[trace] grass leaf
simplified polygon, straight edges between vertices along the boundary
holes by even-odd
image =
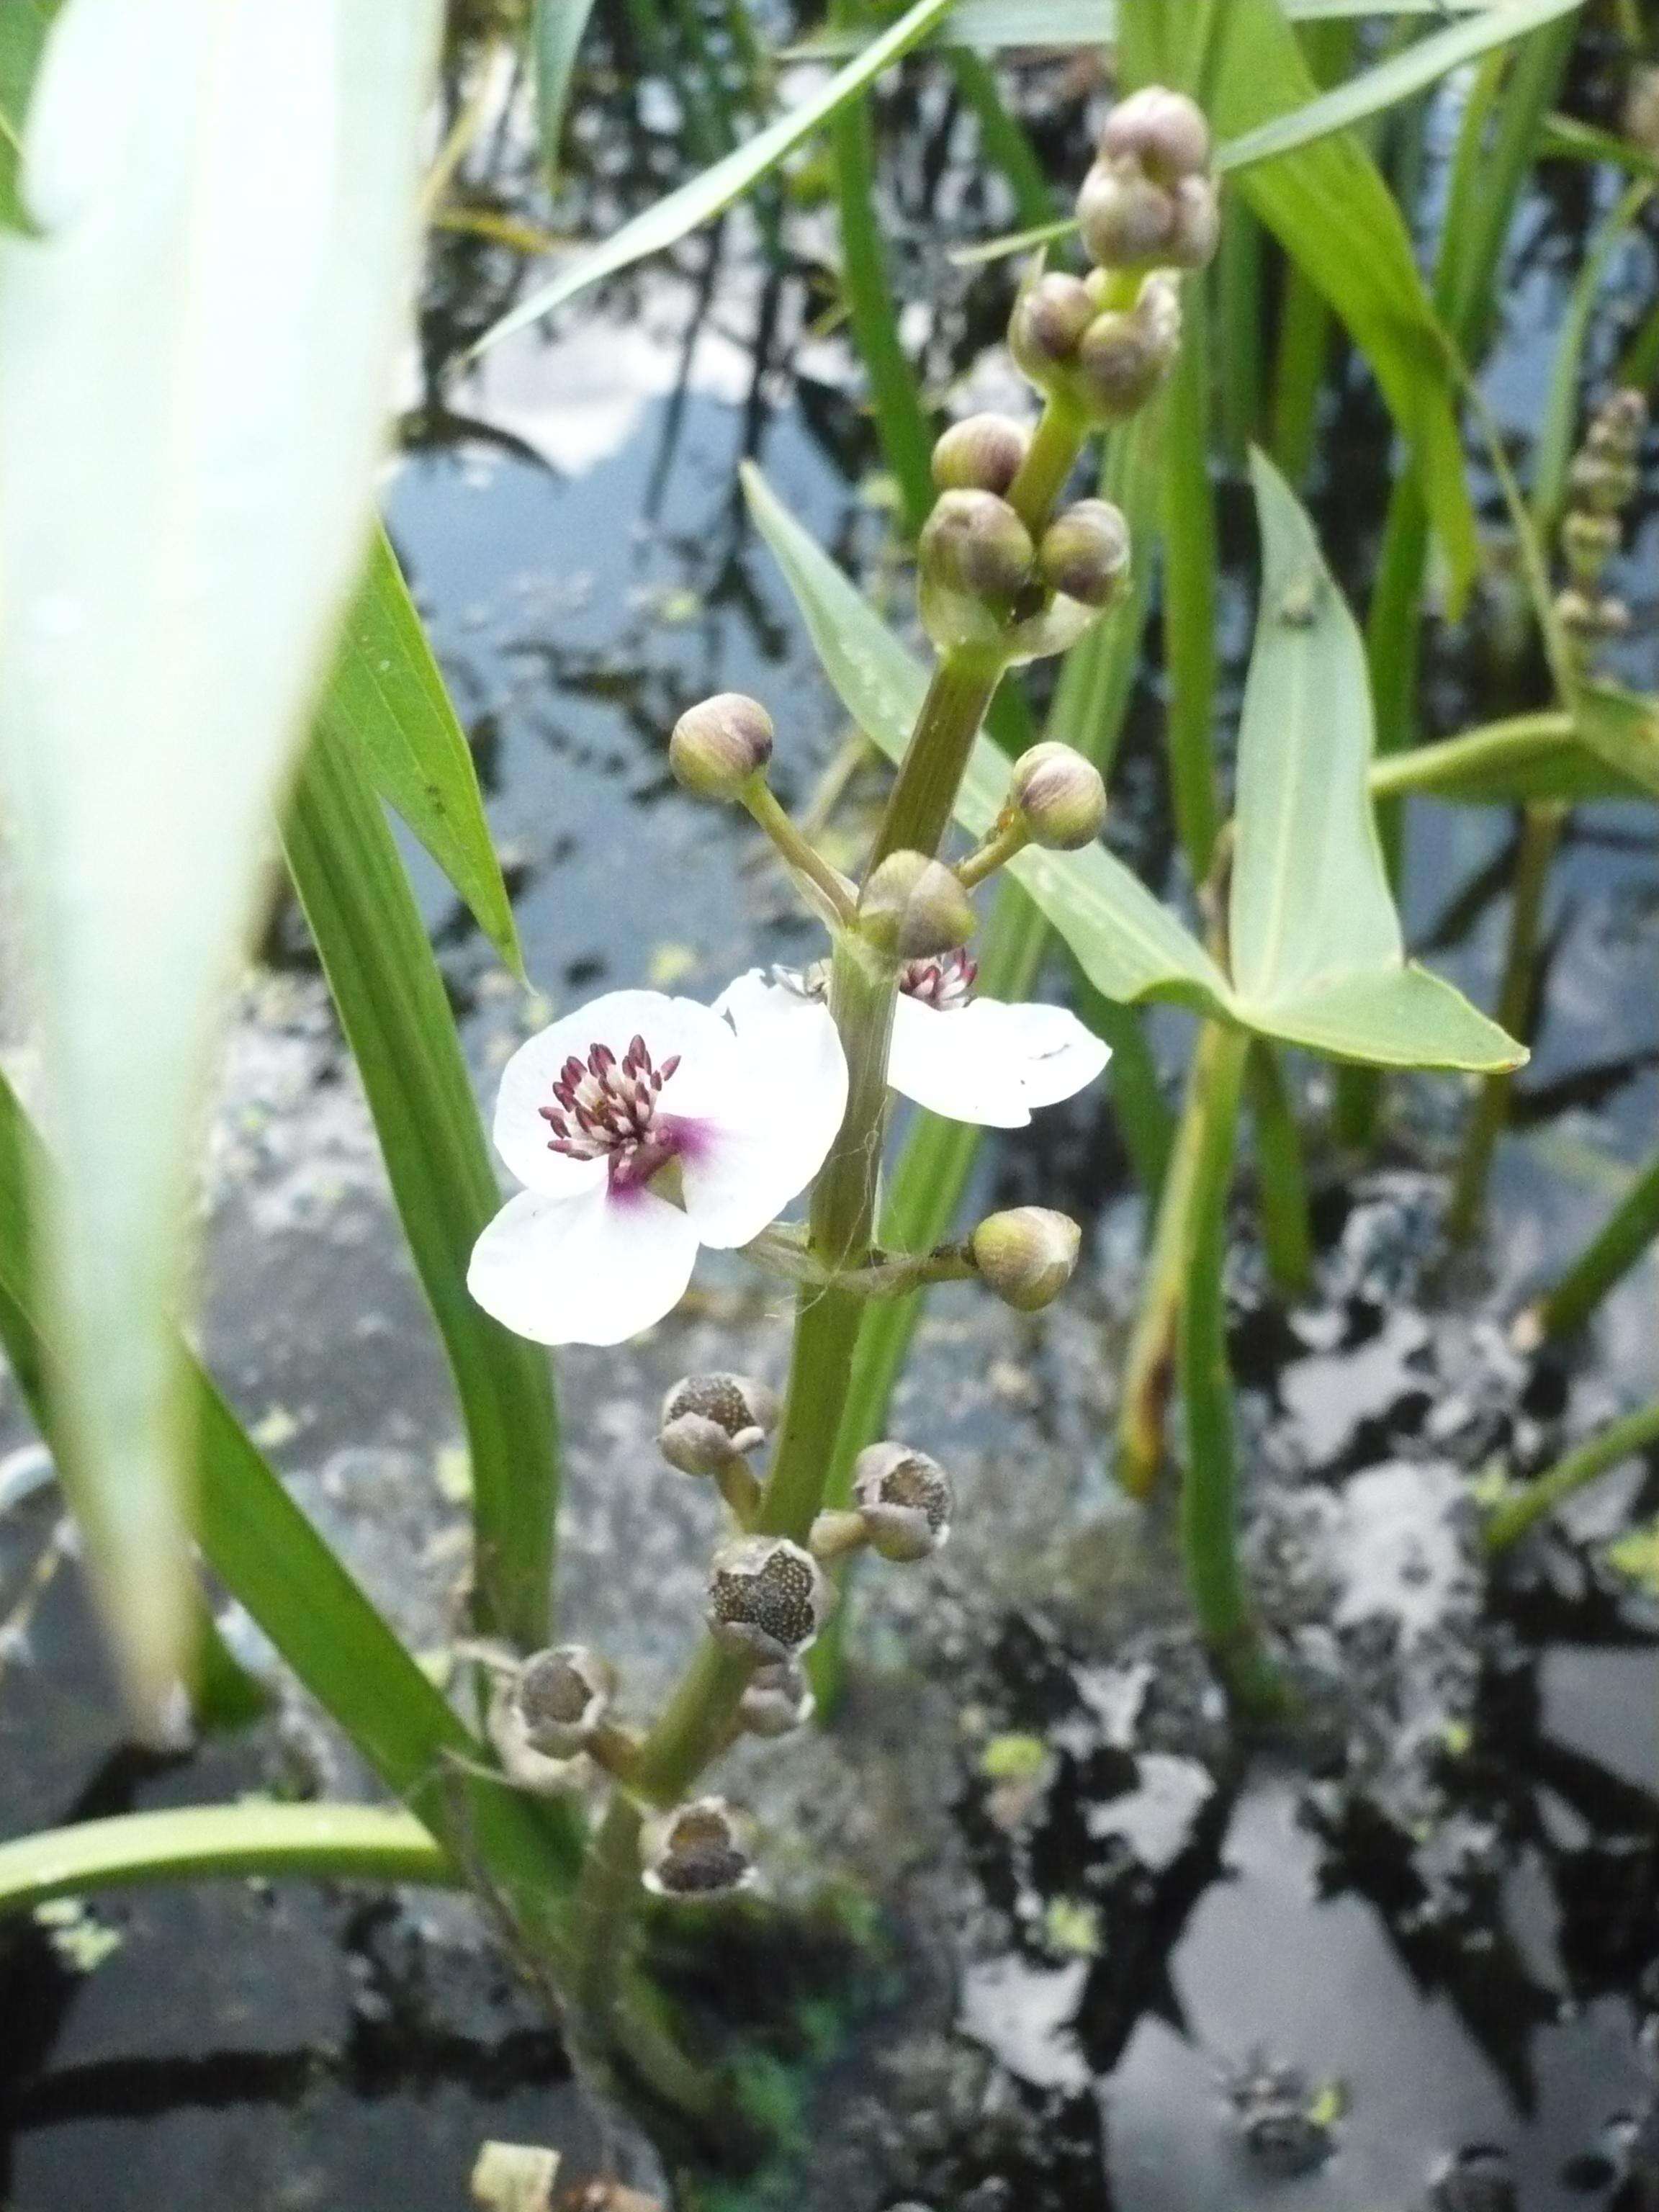
[[[561,148],[572,76],[581,42],[595,0],[533,0],[531,30],[538,126],[544,173],[550,184],[556,184],[561,171]]]

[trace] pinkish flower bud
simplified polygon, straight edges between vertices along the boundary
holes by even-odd
[[[1172,260],[1182,216],[1174,193],[1131,164],[1097,162],[1088,172],[1077,199],[1076,210],[1085,248],[1092,261],[1108,270],[1133,270]]]
[[[1109,311],[1097,316],[1085,333],[1079,350],[1078,372],[1079,384],[1095,417],[1104,423],[1121,420],[1137,411],[1153,395],[1173,364],[1182,337],[1179,295],[1173,281],[1156,273],[1146,280],[1135,307],[1127,312]]]
[[[817,1703],[804,1671],[793,1662],[769,1663],[755,1669],[739,1702],[738,1718],[747,1733],[772,1740],[793,1732],[810,1722]]]
[[[940,490],[982,490],[1000,496],[1006,493],[1015,478],[1029,449],[1031,437],[1029,429],[1008,416],[988,412],[973,415],[954,424],[943,434],[934,447],[932,465],[934,484]]]
[[[678,721],[671,736],[669,753],[672,772],[684,787],[702,797],[734,799],[769,763],[773,752],[774,725],[761,703],[740,693],[721,693],[690,708]]]
[[[1212,157],[1212,140],[1208,123],[1198,106],[1186,95],[1159,86],[1146,86],[1117,104],[1108,115],[1098,143],[1103,160],[1127,159],[1133,161],[1159,182],[1173,187],[1185,179],[1208,172]]]
[[[1023,753],[1014,765],[1007,804],[1022,819],[1033,842],[1050,849],[1076,850],[1093,842],[1104,823],[1108,799],[1100,771],[1077,750],[1057,741],[1045,741]]]
[[[749,1822],[721,1797],[709,1796],[684,1804],[648,1824],[642,1837],[643,1883],[655,1894],[675,1899],[708,1901],[735,1894],[757,1881]]]
[[[1009,327],[1009,348],[1019,369],[1041,389],[1049,390],[1058,374],[1073,362],[1083,334],[1096,310],[1083,281],[1063,272],[1048,272],[1022,289],[1017,299]]]
[[[854,1507],[863,1520],[871,1547],[892,1563],[914,1563],[940,1549],[948,1539],[954,1497],[951,1483],[944,1468],[929,1455],[894,1442],[883,1441],[860,1453],[854,1469],[853,1494]]]
[[[1119,508],[1101,499],[1086,499],[1064,509],[1047,528],[1038,548],[1038,565],[1043,581],[1054,589],[1092,608],[1103,609],[1121,596],[1129,578],[1131,549],[1128,526]]]
[[[671,1388],[664,1401],[659,1443],[665,1459],[681,1472],[696,1476],[718,1476],[732,1458],[756,1449],[775,1425],[781,1412],[777,1394],[764,1383],[741,1375],[717,1372],[684,1378]]]
[[[765,1663],[796,1659],[809,1648],[821,1632],[833,1603],[833,1591],[809,1552],[784,1538],[748,1535],[721,1545],[711,1564],[707,1616],[712,1634],[726,1648]]]
[[[1006,597],[1018,591],[1030,577],[1034,555],[1030,538],[1020,519],[1001,497],[986,491],[957,489],[940,495],[924,527],[920,544],[920,561],[927,578],[946,589],[980,599]]]
[[[969,1240],[969,1249],[982,1279],[1006,1304],[1020,1311],[1036,1311],[1046,1306],[1066,1286],[1075,1269],[1080,1245],[1079,1226],[1063,1214],[1042,1207],[1020,1207],[994,1214],[979,1223]]]
[[[941,862],[915,851],[903,850],[890,854],[872,872],[860,895],[857,915],[860,932],[878,950],[899,961],[934,958],[960,948],[970,937],[977,921],[973,906],[956,874]]]

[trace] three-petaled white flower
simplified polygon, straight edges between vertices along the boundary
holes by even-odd
[[[1043,1003],[1016,1003],[972,996],[976,966],[964,951],[908,963],[902,971],[887,1068],[890,1086],[914,1102],[950,1120],[1008,1128],[1028,1124],[1033,1110],[1072,1097],[1099,1076],[1109,1058],[1109,1049],[1068,1010]],[[804,1039],[833,1030],[820,972],[756,971],[736,979],[715,1005],[732,1018],[739,1039],[775,1037],[793,1030]]]
[[[833,1024],[757,1024],[739,1034],[720,1012],[693,1000],[629,989],[605,995],[529,1039],[503,1069],[493,1128],[500,1156],[526,1188],[505,1205],[476,1243],[467,1279],[473,1297],[508,1329],[545,1344],[614,1345],[648,1327],[673,1308],[688,1285],[699,1247],[738,1248],[756,1237],[813,1178],[843,1118],[848,1077]]]

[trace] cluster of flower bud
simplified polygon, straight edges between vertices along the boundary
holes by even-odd
[[[1010,349],[1020,370],[1046,395],[1062,400],[1096,425],[1112,425],[1134,414],[1152,397],[1170,371],[1179,350],[1182,330],[1180,295],[1174,276],[1156,270],[1133,282],[1132,295],[1125,301],[1122,280],[1097,270],[1083,279],[1058,270],[1044,274],[1022,289],[1010,323]]]
[[[919,601],[923,624],[939,651],[984,650],[1013,665],[1067,649],[1127,588],[1131,553],[1127,523],[1116,507],[1100,499],[1084,500],[1058,514],[1036,543],[1007,499],[986,485],[956,482],[942,491],[922,532],[919,550]],[[959,452],[947,474],[961,477],[994,442],[988,426],[1003,419],[981,416],[956,427],[975,431],[974,445]]]
[[[860,896],[857,915],[860,934],[880,953],[897,963],[939,957],[964,945],[974,931],[976,915],[961,882],[945,863],[913,850],[902,849],[890,854],[872,871]]]
[[[1212,257],[1219,240],[1219,218],[1209,128],[1200,108],[1187,96],[1159,87],[1147,87],[1113,108],[1101,133],[1097,157],[1079,194],[1078,216],[1085,248],[1098,267],[1119,270],[1204,267]]]
[[[1560,545],[1571,581],[1556,599],[1556,614],[1565,633],[1582,655],[1624,634],[1630,625],[1630,611],[1622,599],[1603,587],[1602,576],[1621,543],[1621,515],[1634,496],[1638,483],[1638,459],[1648,418],[1646,402],[1639,392],[1626,387],[1613,392],[1594,416],[1568,476],[1568,508],[1560,528]]]
[[[642,1837],[643,1881],[653,1893],[675,1900],[709,1901],[730,1896],[752,1886],[757,1878],[750,1821],[723,1798],[710,1796],[681,1805],[647,1825]]]
[[[832,1559],[867,1546],[885,1559],[900,1565],[917,1562],[940,1550],[948,1540],[954,1503],[953,1487],[947,1472],[930,1455],[895,1442],[884,1441],[866,1448],[854,1463],[850,1510],[822,1512],[814,1525],[811,1541],[819,1557]]]

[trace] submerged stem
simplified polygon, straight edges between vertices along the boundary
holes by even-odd
[[[1494,1553],[1506,1548],[1577,1491],[1631,1456],[1659,1444],[1659,1407],[1657,1403],[1622,1419],[1565,1456],[1547,1471],[1502,1500],[1486,1520],[1484,1536],[1486,1550]]]

